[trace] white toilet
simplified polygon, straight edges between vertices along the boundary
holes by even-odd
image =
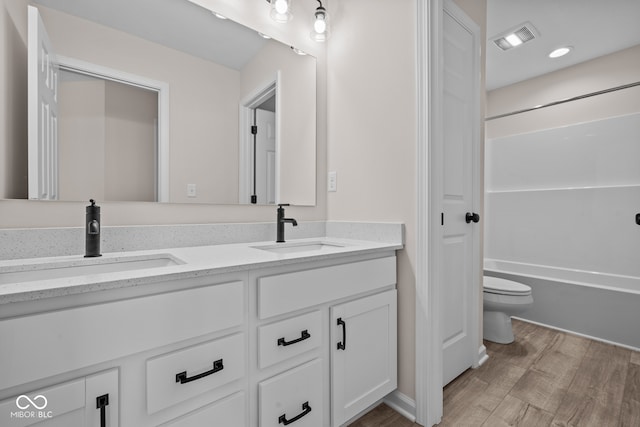
[[[495,277],[483,276],[483,333],[486,340],[502,344],[507,344],[513,342],[514,338],[511,321],[511,316],[516,315],[529,309],[533,303],[530,287],[521,283]]]

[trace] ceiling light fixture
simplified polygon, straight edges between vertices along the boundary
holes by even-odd
[[[319,4],[314,14],[314,18],[313,29],[310,34],[312,40],[319,42],[323,42],[327,40],[330,34],[329,23],[329,14],[323,6],[321,0],[317,0]]]
[[[313,26],[310,35],[311,39],[318,42],[324,42],[330,37],[330,23],[329,14],[325,8],[324,8],[321,0],[315,0],[320,4],[315,10],[314,15]],[[291,20],[293,17],[291,10],[292,0],[265,0],[271,4],[270,16],[273,20],[279,23],[285,23]]]
[[[217,18],[223,20],[229,19],[227,17],[217,12],[213,11],[211,13]]]
[[[530,22],[525,22],[509,30],[491,38],[495,45],[504,51],[511,49],[511,48],[519,46],[534,39],[540,35]]]
[[[550,58],[558,58],[563,56],[567,54],[572,50],[572,46],[565,46],[554,50],[547,56]]]
[[[299,55],[304,56],[308,54],[300,49],[293,47],[295,46],[290,46],[293,52]]]
[[[293,18],[291,11],[291,0],[270,0],[271,8],[270,15],[273,20],[279,23],[285,23],[289,21]]]

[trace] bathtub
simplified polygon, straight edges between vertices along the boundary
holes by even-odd
[[[532,289],[534,301],[532,308],[518,317],[521,319],[636,350],[640,349],[640,277],[617,275],[492,259],[484,259],[484,274],[516,281],[529,285]]]

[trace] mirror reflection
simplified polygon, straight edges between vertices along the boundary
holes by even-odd
[[[58,83],[51,85],[57,102],[57,109],[50,108],[46,96],[33,97],[35,82],[29,81],[31,110],[40,114],[37,118],[29,117],[30,133],[29,198],[68,200],[166,201],[174,203],[269,204],[285,202],[300,205],[315,205],[315,136],[316,68],[315,57],[296,55],[289,46],[260,36],[257,32],[233,22],[216,18],[211,12],[185,0],[111,0],[107,6],[97,0],[35,0],[43,31],[34,50],[42,55],[37,60],[41,83],[56,76]],[[50,41],[50,56],[43,58],[41,46],[48,37]]]
[[[61,68],[58,80],[58,194],[60,200],[86,200],[89,195],[100,200],[141,201],[157,201],[157,151],[158,93],[153,90]]]

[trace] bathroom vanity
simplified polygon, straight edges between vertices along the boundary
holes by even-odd
[[[278,245],[272,243],[234,244],[110,254],[90,261],[72,257],[0,262],[0,301],[0,419],[3,425],[25,425],[45,421],[42,425],[151,426],[341,426],[394,390],[397,384],[397,354],[396,251],[403,245],[344,239],[303,239]],[[98,269],[89,272],[75,269],[93,263]],[[56,265],[47,272],[46,265]]]

